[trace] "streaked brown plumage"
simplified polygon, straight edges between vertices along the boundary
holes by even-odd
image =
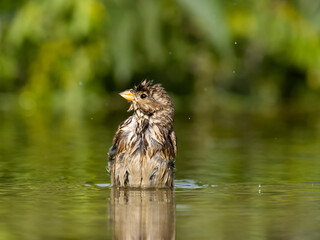
[[[176,136],[173,130],[174,107],[172,101],[163,87],[159,84],[152,85],[152,81],[145,80],[132,89],[125,91],[119,94],[132,103],[128,111],[134,110],[134,114],[122,123],[120,125],[113,139],[113,145],[109,151],[109,161],[108,165],[111,176],[111,183],[113,186],[126,187],[172,187],[174,183],[174,164],[176,153]]]

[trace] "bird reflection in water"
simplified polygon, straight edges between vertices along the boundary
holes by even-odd
[[[112,227],[113,235],[113,239],[175,239],[175,212],[174,193],[172,189],[164,189],[148,190],[136,189],[138,190],[113,188],[111,192],[109,215],[109,219]]]

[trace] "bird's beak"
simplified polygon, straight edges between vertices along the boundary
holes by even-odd
[[[129,101],[133,101],[134,97],[134,95],[131,89],[129,90],[127,90],[120,93],[118,94],[127,100]]]

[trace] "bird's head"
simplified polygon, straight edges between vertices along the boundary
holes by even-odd
[[[145,80],[133,88],[120,93],[122,97],[131,102],[131,105],[128,111],[134,110],[138,118],[150,119],[157,123],[164,122],[162,123],[168,124],[169,122],[173,122],[174,110],[173,104],[170,98],[167,93],[161,85],[162,84],[156,84],[152,85],[152,81]]]

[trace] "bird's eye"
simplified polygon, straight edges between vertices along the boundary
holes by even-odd
[[[141,94],[141,96],[140,96],[142,99],[147,97],[147,95],[145,94]]]

